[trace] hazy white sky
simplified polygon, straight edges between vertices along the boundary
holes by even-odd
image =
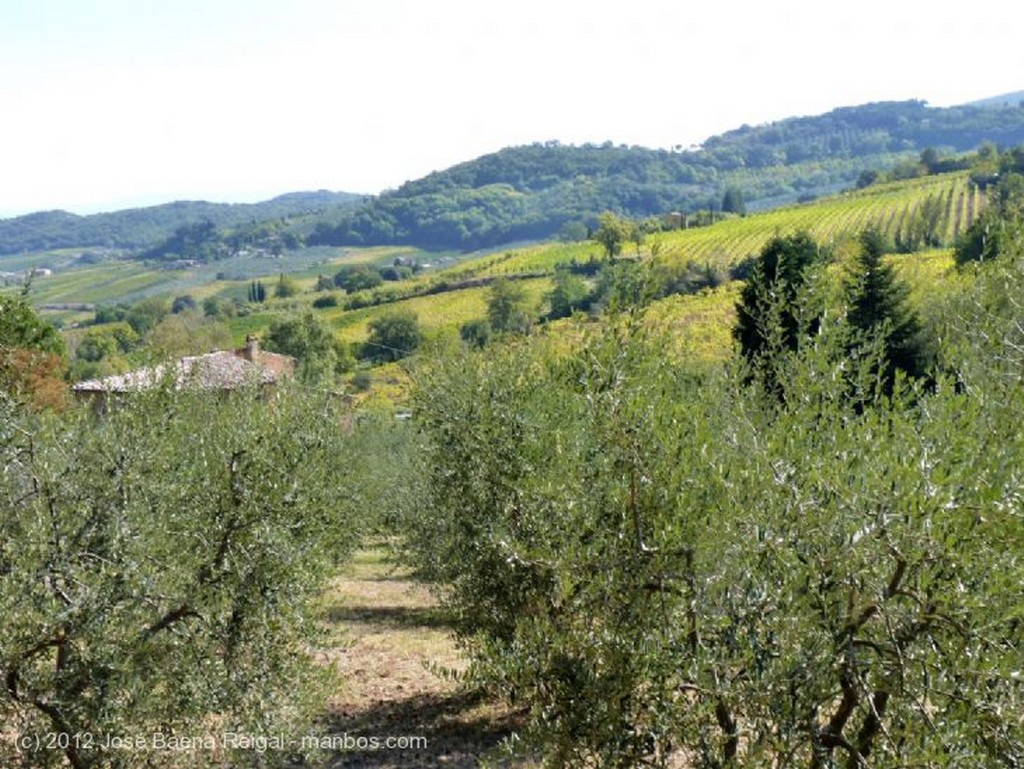
[[[371,193],[510,145],[555,139],[565,143],[604,142],[660,147],[694,144],[730,128],[877,100],[920,98],[940,107],[1024,88],[1024,48],[1018,40],[1024,7],[1003,1],[876,0],[836,3],[807,0],[662,1],[466,0],[0,0],[0,217],[55,207],[82,213],[185,198],[231,201],[258,200],[289,191],[321,188]]]

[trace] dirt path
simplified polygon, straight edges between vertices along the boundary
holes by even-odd
[[[382,769],[413,767],[476,767],[485,755],[494,763],[500,741],[514,729],[515,718],[461,688],[455,680],[442,671],[463,671],[466,663],[453,643],[449,626],[425,586],[387,565],[383,549],[366,549],[358,552],[343,574],[334,580],[324,610],[336,644],[331,656],[341,675],[342,687],[330,704],[329,730],[334,740],[347,741],[344,748],[336,751],[331,767],[378,767]],[[379,741],[380,750],[359,750],[371,740]],[[387,739],[398,740],[400,745],[385,745]]]

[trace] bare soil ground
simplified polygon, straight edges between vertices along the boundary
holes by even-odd
[[[325,599],[324,614],[334,645],[328,656],[340,673],[341,687],[329,704],[328,730],[334,740],[364,741],[379,740],[382,746],[377,750],[343,749],[334,752],[330,767],[375,767],[381,769],[403,769],[407,767],[473,767],[481,765],[511,765],[501,759],[500,742],[517,727],[517,715],[488,701],[479,694],[467,690],[443,671],[463,671],[467,663],[455,645],[449,625],[426,586],[388,564],[384,548],[372,547],[362,550],[332,584]],[[425,745],[387,747],[382,743],[389,738],[425,738]]]

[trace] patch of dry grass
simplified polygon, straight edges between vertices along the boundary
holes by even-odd
[[[388,563],[384,547],[362,549],[330,585],[323,600],[323,617],[333,646],[324,653],[340,674],[341,686],[328,704],[327,728],[332,737],[373,738],[425,737],[426,743],[405,749],[357,750],[336,750],[328,764],[332,767],[378,767],[382,769],[413,767],[475,767],[487,756],[497,757],[501,741],[516,728],[516,714],[487,701],[479,692],[469,691],[456,680],[468,663],[456,646],[447,618],[425,585]]]

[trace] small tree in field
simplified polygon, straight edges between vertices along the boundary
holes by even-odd
[[[594,234],[594,240],[602,245],[608,258],[612,258],[620,253],[624,244],[629,240],[631,232],[630,223],[611,212],[604,212],[599,217],[599,225]]]
[[[350,356],[344,344],[337,340],[329,327],[310,312],[301,315],[285,317],[272,322],[266,338],[266,349],[295,357],[298,362],[296,376],[303,384],[316,386],[330,383],[338,371],[347,368]]]
[[[291,278],[280,272],[278,281],[275,287],[275,297],[280,298],[289,298],[298,294],[299,290],[298,284]]]
[[[422,341],[422,334],[417,316],[412,311],[394,311],[383,314],[369,322],[369,334],[365,347],[365,357],[373,358],[383,361],[396,361],[415,352]]]
[[[487,315],[491,330],[497,333],[508,332],[525,333],[531,324],[530,318],[525,308],[526,300],[526,293],[522,286],[506,279],[498,279],[492,284],[487,303]]]

